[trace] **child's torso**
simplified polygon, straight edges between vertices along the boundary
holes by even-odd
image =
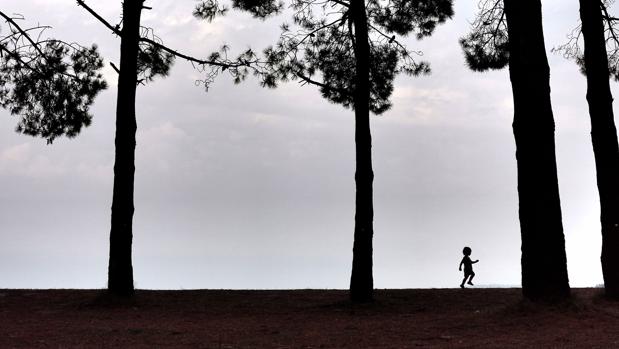
[[[464,265],[465,270],[472,270],[472,262],[469,256],[465,256],[462,261]]]

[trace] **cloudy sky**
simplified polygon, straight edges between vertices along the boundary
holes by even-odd
[[[354,219],[354,121],[352,112],[321,98],[315,87],[289,83],[275,90],[261,89],[254,78],[235,86],[228,76],[220,76],[207,93],[194,82],[201,77],[190,65],[178,60],[169,77],[139,88],[137,104],[138,121],[134,234],[134,276],[138,288],[347,288],[349,280]],[[420,42],[408,38],[408,47],[421,50],[434,69],[431,77],[398,77],[393,97],[394,107],[382,116],[372,118],[375,183],[375,284],[376,288],[455,287],[461,280],[458,270],[463,245],[472,246],[478,284],[516,285],[520,283],[520,239],[517,205],[515,147],[511,131],[512,105],[508,72],[474,73],[467,70],[457,41],[466,31],[476,8],[474,1],[458,0],[454,19],[438,29],[435,35]],[[106,281],[114,150],[116,75],[107,63],[105,74],[110,87],[95,100],[93,124],[74,139],[59,139],[52,145],[14,132],[16,119],[0,109],[0,288],[103,288]],[[585,95],[586,83],[574,64],[549,51],[560,187],[571,286],[591,286],[602,283],[599,255],[600,245],[599,209]],[[235,10],[209,24],[191,17],[194,1],[150,0],[142,24],[153,28],[168,46],[202,57],[227,42],[233,50],[260,49],[277,40],[280,17],[261,22]],[[118,62],[119,40],[71,0],[2,0],[2,12],[24,14],[27,24],[39,23],[55,27],[49,33],[70,42],[97,43],[107,62]],[[578,18],[577,1],[544,0],[546,49],[562,44]],[[119,20],[121,1],[89,2],[113,24]]]

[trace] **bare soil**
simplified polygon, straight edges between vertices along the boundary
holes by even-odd
[[[406,348],[429,347],[454,348],[525,348],[529,347],[580,348],[619,348],[619,303],[603,299],[600,289],[574,289],[572,302],[549,306],[522,301],[520,289],[414,289],[410,290],[377,290],[375,303],[354,305],[347,301],[347,291],[333,290],[235,291],[223,290],[169,291],[138,291],[134,300],[111,299],[99,290],[0,290],[0,348],[151,348],[174,347],[197,348]]]

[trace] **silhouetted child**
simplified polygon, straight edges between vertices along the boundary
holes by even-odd
[[[466,287],[464,285],[467,280],[469,285],[473,285],[472,280],[475,275],[473,269],[472,264],[479,262],[479,260],[472,261],[470,258],[472,251],[470,247],[464,247],[463,252],[464,256],[459,266],[459,270],[462,271],[462,265],[464,265],[464,278],[460,286],[462,288]]]

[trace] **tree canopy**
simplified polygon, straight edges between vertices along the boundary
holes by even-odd
[[[468,67],[474,71],[484,71],[501,69],[508,65],[509,61],[509,45],[507,24],[502,0],[483,0],[478,3],[479,12],[472,23],[470,32],[464,37],[460,39],[460,43],[463,50]]]
[[[293,12],[292,25],[285,23],[281,25],[281,36],[275,45],[267,48],[264,52],[267,70],[263,84],[269,87],[275,87],[281,81],[297,80],[318,86],[323,97],[330,101],[350,108],[354,108],[353,93],[355,86],[355,42],[354,27],[349,2],[342,0],[293,0],[290,5]],[[376,0],[369,0],[366,7],[370,48],[370,110],[376,114],[381,114],[391,107],[390,97],[393,91],[393,80],[398,73],[413,75],[427,74],[431,71],[428,62],[417,60],[421,53],[407,48],[402,42],[401,37],[413,34],[420,39],[432,34],[437,25],[444,22],[453,15],[452,0],[414,1],[397,0],[387,3]],[[323,78],[315,78],[319,71]]]
[[[103,62],[95,45],[87,47],[44,36],[49,26],[39,26],[23,28],[16,22],[24,18],[20,16],[11,17],[0,11],[5,23],[0,29],[0,105],[14,115],[18,115],[19,119],[16,131],[27,135],[43,137],[50,143],[60,136],[75,137],[83,127],[90,125],[92,118],[89,109],[98,93],[108,87],[100,72]]]
[[[264,50],[264,60],[260,62],[258,74],[262,77],[262,86],[275,87],[281,82],[296,80],[319,87],[323,97],[334,103],[353,108],[353,93],[355,86],[354,29],[349,2],[344,0],[293,0],[288,4],[292,12],[291,24],[285,23],[281,25],[281,35],[276,44]],[[367,11],[370,45],[370,82],[371,86],[370,109],[376,114],[381,114],[391,107],[390,97],[393,91],[393,81],[396,75],[401,72],[411,75],[427,74],[431,71],[428,63],[417,59],[422,53],[408,49],[398,37],[413,34],[419,39],[431,35],[438,24],[443,23],[453,15],[452,0],[413,1],[397,0],[386,3],[376,0],[367,2]],[[233,7],[248,11],[256,18],[265,18],[280,12],[285,7],[284,3],[273,0],[234,0]],[[210,21],[219,14],[228,11],[215,0],[207,0],[199,3],[194,12],[196,17]],[[315,77],[319,71],[322,75],[322,79]]]
[[[609,8],[614,4],[614,0],[598,0],[602,16],[604,31],[604,38],[606,45],[606,49],[608,61],[609,74],[615,81],[619,81],[619,19],[613,16]],[[580,20],[578,24],[567,36],[568,42],[553,48],[553,52],[562,53],[564,57],[575,61],[580,68],[582,73],[586,75],[582,33],[582,24]]]

